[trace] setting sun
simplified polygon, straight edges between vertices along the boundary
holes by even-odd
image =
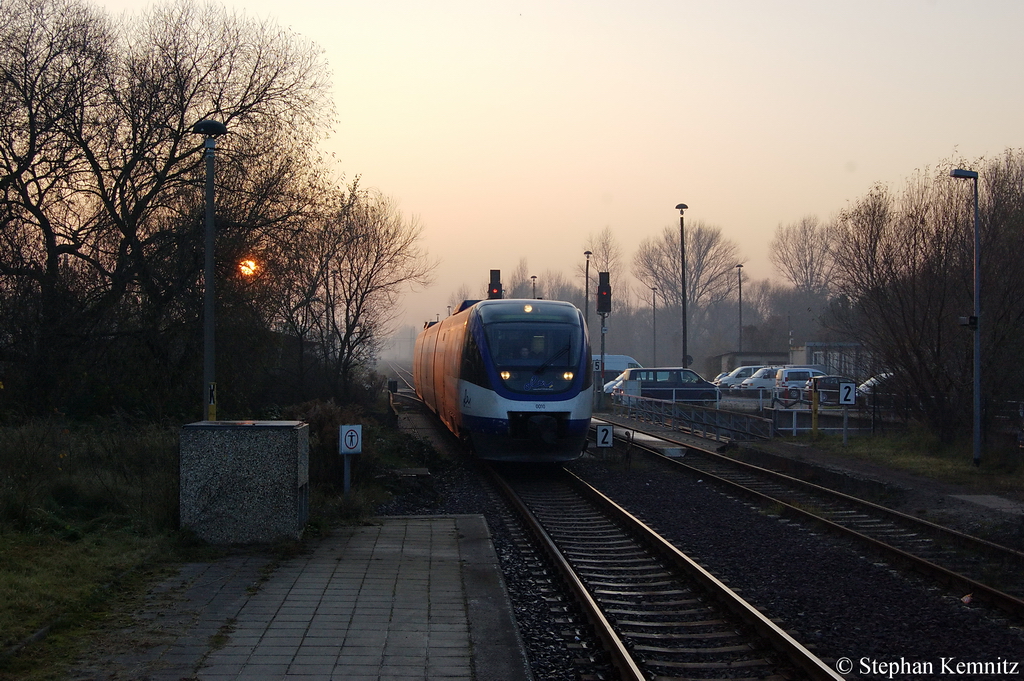
[[[238,268],[241,274],[246,277],[250,277],[255,276],[259,269],[259,267],[256,261],[251,259],[241,260],[238,266]]]

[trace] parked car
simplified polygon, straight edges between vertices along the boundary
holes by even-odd
[[[764,368],[763,365],[749,365],[738,367],[729,372],[725,376],[721,376],[713,382],[721,388],[738,388],[744,379],[751,377],[758,370]]]
[[[729,372],[720,372],[715,378],[710,381],[716,385],[718,385],[718,381],[723,378],[729,374]]]
[[[858,393],[865,395],[870,395],[883,389],[884,385],[894,375],[890,372],[883,372],[869,378],[858,387]]]
[[[854,380],[848,377],[839,375],[823,375],[821,376],[813,376],[806,381],[805,388],[808,394],[817,391],[819,395],[819,404],[829,403],[836,404],[839,402],[839,386],[842,384],[857,384]]]
[[[617,376],[613,379],[605,384],[603,389],[606,394],[611,394],[616,387],[620,386],[622,382],[626,372],[622,372]]]
[[[775,387],[781,389],[803,389],[810,378],[820,376],[824,376],[825,372],[809,367],[795,366],[779,367],[775,375]]]
[[[757,370],[748,378],[741,381],[739,388],[746,390],[757,390],[770,389],[775,387],[775,378],[778,366],[768,366]]]
[[[614,389],[613,394],[621,396],[626,399],[630,397],[642,397],[675,401],[716,402],[720,396],[719,389],[690,369],[679,367],[666,367],[662,368],[628,368],[623,374],[623,379],[620,386]]]

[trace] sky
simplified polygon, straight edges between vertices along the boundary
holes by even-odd
[[[771,0],[614,0],[360,0],[325,3],[320,0],[227,0],[222,4],[291,29],[321,46],[332,68],[338,122],[322,145],[338,162],[338,171],[394,198],[404,214],[422,227],[422,246],[439,262],[433,286],[404,295],[402,322],[416,325],[445,313],[449,296],[464,283],[483,292],[491,268],[510,274],[525,257],[540,286],[546,270],[575,274],[588,238],[609,227],[622,249],[627,267],[639,243],[679,224],[678,202],[687,204],[686,218],[719,227],[739,248],[746,278],[782,281],[767,257],[776,228],[812,214],[826,220],[882,183],[898,189],[919,169],[945,173],[952,159],[974,160],[1024,146],[1024,3],[1014,0]],[[99,4],[116,14],[144,9],[150,0],[107,0]]]

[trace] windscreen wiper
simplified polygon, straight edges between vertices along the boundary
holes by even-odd
[[[571,343],[568,343],[546,360],[534,371],[535,374],[539,374],[551,364],[558,357],[569,352],[571,348]]]

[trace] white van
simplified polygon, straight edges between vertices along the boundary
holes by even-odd
[[[768,366],[757,370],[748,378],[743,380],[738,387],[744,390],[762,390],[771,389],[775,387],[776,372],[779,367],[775,366]]]
[[[744,380],[751,377],[757,370],[764,368],[764,365],[749,365],[735,368],[724,376],[713,382],[721,388],[725,389],[730,388],[738,388],[740,384]]]
[[[642,368],[642,365],[633,358],[626,355],[616,355],[604,354],[605,366],[605,374],[606,380],[616,377],[627,369],[632,368]],[[595,377],[600,381],[601,373],[601,354],[592,354]]]
[[[796,388],[801,390],[805,388],[807,381],[816,376],[824,376],[825,372],[810,367],[802,366],[789,366],[779,368],[775,375],[775,387],[782,389]]]

